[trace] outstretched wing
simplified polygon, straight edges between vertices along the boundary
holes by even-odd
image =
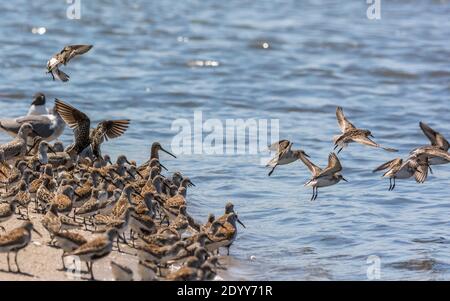
[[[376,143],[372,140],[370,138],[359,135],[357,136],[352,138],[353,141],[366,145],[374,147],[381,148],[389,152],[397,152],[398,150],[392,148],[384,147]]]
[[[68,126],[74,130],[80,127],[90,127],[90,120],[87,115],[77,109],[66,103],[58,99],[55,99],[55,108],[58,113]]]
[[[336,115],[339,127],[344,134],[345,132],[356,128],[352,123],[348,121],[343,112],[343,111],[342,107],[337,107],[336,111]]]
[[[317,176],[315,177],[317,178],[334,175],[336,173],[342,170],[342,167],[340,162],[336,154],[334,153],[330,153],[328,160],[328,166]]]
[[[74,57],[85,53],[89,51],[93,46],[94,45],[71,45],[64,47],[64,48],[61,53],[63,57],[63,59],[62,63],[66,64],[68,62]]]
[[[292,144],[289,140],[284,140],[286,139],[273,143],[273,144],[268,146],[268,148],[270,151],[274,151],[278,153],[282,152],[284,150],[290,146],[292,146],[293,142]]]
[[[389,161],[379,166],[372,171],[375,172],[383,170],[389,168],[389,169],[397,165],[401,166],[403,160],[400,158],[396,158],[394,159]]]
[[[314,177],[320,174],[322,170],[322,169],[311,162],[307,157],[302,154],[300,154],[300,159],[310,171],[313,176]]]
[[[98,124],[97,128],[101,127],[103,130],[105,137],[111,139],[116,138],[124,134],[128,127],[130,122],[130,120],[124,119],[122,120],[107,120],[103,121]]]
[[[419,122],[420,126],[423,132],[427,137],[430,141],[433,146],[436,146],[446,151],[450,148],[450,145],[448,141],[438,132],[434,130],[426,124],[423,122]]]

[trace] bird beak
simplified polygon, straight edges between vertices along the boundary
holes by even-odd
[[[160,149],[164,152],[170,155],[175,158],[178,158],[176,156],[168,151],[161,147]]]
[[[77,193],[74,191],[74,195],[80,198],[82,197]]]
[[[127,158],[126,162],[127,164],[132,165]]]
[[[163,185],[168,188],[170,189],[170,186],[165,182],[163,182]]]
[[[136,169],[136,173],[143,179],[144,179],[143,175]]]
[[[343,180],[346,182],[348,182],[348,180],[346,180],[343,176],[342,179]]]
[[[310,158],[310,156],[308,154],[304,153],[303,153],[305,157]]]
[[[32,231],[39,235],[41,237],[42,237],[41,233],[40,233],[34,228],[32,228]]]
[[[241,222],[239,218],[237,218],[237,222],[240,224],[245,228],[247,227]]]
[[[190,185],[195,187],[196,185],[189,180],[188,182]]]
[[[39,132],[38,134],[33,128],[32,131],[36,136],[40,136]]]
[[[4,172],[0,170],[0,174],[7,178],[6,174],[2,173]]]
[[[160,167],[162,167],[164,170],[168,171],[168,170],[163,164],[159,163]]]
[[[57,155],[57,154],[51,146],[48,146],[48,148],[53,154]]]
[[[126,171],[128,175],[130,175],[134,180],[135,178],[135,176],[128,170]]]
[[[372,134],[368,135],[372,138],[375,138]]]

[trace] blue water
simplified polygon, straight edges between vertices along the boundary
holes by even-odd
[[[371,254],[380,257],[381,280],[416,279],[450,279],[450,237],[449,166],[437,166],[427,182],[421,185],[412,181],[398,181],[395,192],[387,192],[388,183],[370,170],[395,156],[406,156],[410,149],[429,142],[417,126],[421,119],[450,138],[449,98],[450,94],[450,1],[381,1],[381,20],[369,20],[366,16],[367,4],[363,1],[87,1],[81,0],[81,20],[73,20],[66,18],[66,1],[36,1],[2,1],[0,24],[0,103],[2,117],[20,116],[26,112],[33,93],[43,91],[51,103],[56,96],[74,105],[87,113],[94,122],[109,118],[131,118],[132,125],[124,136],[105,144],[104,151],[114,156],[122,152],[141,163],[148,158],[151,142],[159,141],[169,149],[176,131],[171,130],[172,121],[183,117],[193,122],[194,110],[203,111],[203,119],[216,118],[224,122],[228,118],[280,119],[280,137],[295,141],[295,146],[305,150],[319,166],[324,166],[332,146],[331,137],[339,133],[335,117],[335,106],[342,105],[351,121],[359,127],[371,129],[378,142],[400,150],[398,155],[353,144],[339,155],[349,182],[322,189],[316,202],[309,202],[311,190],[302,186],[310,176],[307,169],[298,162],[279,168],[270,179],[260,161],[261,155],[180,155],[177,160],[162,154],[162,163],[172,171],[180,170],[198,185],[188,191],[189,212],[203,221],[209,212],[221,215],[225,201],[232,200],[247,229],[239,228],[238,238],[231,250],[229,279],[288,280],[366,280],[367,259]],[[77,43],[95,44],[91,51],[63,69],[72,77],[68,83],[54,82],[45,72],[46,60],[65,45]],[[197,60],[214,62],[212,66],[192,66]],[[72,140],[71,131],[67,130],[61,138],[66,144]],[[10,139],[2,134],[1,143]]]

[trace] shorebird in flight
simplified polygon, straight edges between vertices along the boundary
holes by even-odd
[[[338,136],[335,136],[333,140],[335,145],[334,149],[337,149],[339,147],[338,153],[346,147],[350,143],[355,142],[373,147],[381,148],[387,151],[392,152],[397,152],[396,149],[384,147],[376,143],[368,137],[373,137],[371,131],[363,129],[356,128],[344,115],[342,107],[337,107],[336,114],[338,124],[343,134]]]
[[[95,129],[90,129],[90,119],[86,114],[66,103],[56,98],[55,103],[56,111],[61,115],[62,119],[66,122],[69,127],[73,129],[75,141],[66,151],[70,154],[74,153],[78,155],[91,145],[94,153],[97,157],[101,157],[100,146],[103,141],[121,136],[127,129],[130,121],[125,119],[121,120],[105,120],[100,122]]]
[[[71,59],[78,55],[84,54],[90,50],[94,45],[69,45],[64,47],[61,51],[53,56],[47,63],[47,73],[51,73],[53,80],[58,79],[64,82],[68,81],[70,77],[65,73],[58,68],[63,64],[65,66]]]
[[[279,165],[283,165],[291,163],[296,161],[296,160],[300,159],[300,155],[304,156],[309,157],[303,150],[292,150],[293,143],[288,140],[281,140],[276,142],[269,146],[269,150],[276,152],[275,156],[267,163],[266,167],[270,167],[272,168],[268,175],[269,177],[274,172],[275,168]]]
[[[376,172],[388,169],[387,170],[382,177],[389,178],[390,182],[389,191],[393,191],[396,186],[396,179],[407,179],[414,176],[417,183],[424,183],[428,175],[429,166],[426,160],[423,161],[419,158],[415,156],[410,156],[405,162],[403,159],[399,158],[394,159],[387,162],[374,169],[373,172]]]
[[[313,194],[310,201],[317,199],[319,187],[325,187],[330,186],[336,184],[342,180],[348,182],[340,173],[342,169],[340,161],[335,153],[330,153],[328,160],[328,165],[324,170],[314,164],[303,155],[300,156],[300,160],[305,164],[312,174],[312,178],[303,185],[313,187]]]

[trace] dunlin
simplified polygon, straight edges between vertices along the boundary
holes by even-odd
[[[313,194],[311,200],[317,199],[318,193],[318,188],[330,186],[336,184],[342,180],[347,181],[340,173],[342,167],[338,158],[335,153],[330,153],[328,160],[328,166],[323,170],[314,164],[304,156],[301,156],[301,161],[305,164],[312,174],[312,178],[307,182],[306,181],[305,186],[313,187]]]
[[[15,263],[17,268],[17,272],[21,273],[17,260],[18,252],[22,249],[26,247],[29,243],[31,239],[31,231],[33,231],[40,236],[42,235],[36,230],[31,222],[28,221],[23,223],[20,227],[16,228],[5,234],[0,236],[0,253],[7,253],[8,271],[11,271],[9,255],[10,251],[15,253]]]
[[[335,149],[339,147],[338,153],[350,143],[355,142],[365,145],[373,147],[381,148],[387,151],[392,152],[396,152],[396,149],[384,147],[376,143],[368,137],[373,137],[371,131],[357,128],[351,123],[348,120],[344,115],[342,107],[338,107],[336,111],[336,115],[339,126],[343,134],[339,136],[335,136],[334,139]]]
[[[61,258],[63,266],[63,269],[66,269],[65,265],[64,256],[68,253],[72,252],[88,241],[80,234],[74,232],[64,231],[59,231],[61,232],[57,232],[53,233],[56,246],[60,247],[63,251]]]
[[[68,45],[63,48],[60,52],[51,57],[47,64],[47,73],[51,73],[53,80],[58,79],[64,82],[68,81],[70,77],[65,73],[58,68],[62,65],[66,65],[72,58],[76,56],[81,55],[89,51],[94,45]]]
[[[82,245],[74,251],[66,254],[67,255],[77,256],[81,261],[85,262],[91,275],[91,279],[94,280],[93,267],[94,262],[109,255],[112,250],[112,245],[114,240],[117,236],[117,229],[109,229],[105,234],[90,241]]]
[[[272,168],[268,175],[271,176],[275,169],[279,165],[283,165],[288,164],[294,162],[299,159],[301,155],[309,157],[303,150],[292,150],[293,143],[288,140],[281,140],[269,146],[269,150],[276,152],[275,156],[267,163],[266,167],[270,167]]]

